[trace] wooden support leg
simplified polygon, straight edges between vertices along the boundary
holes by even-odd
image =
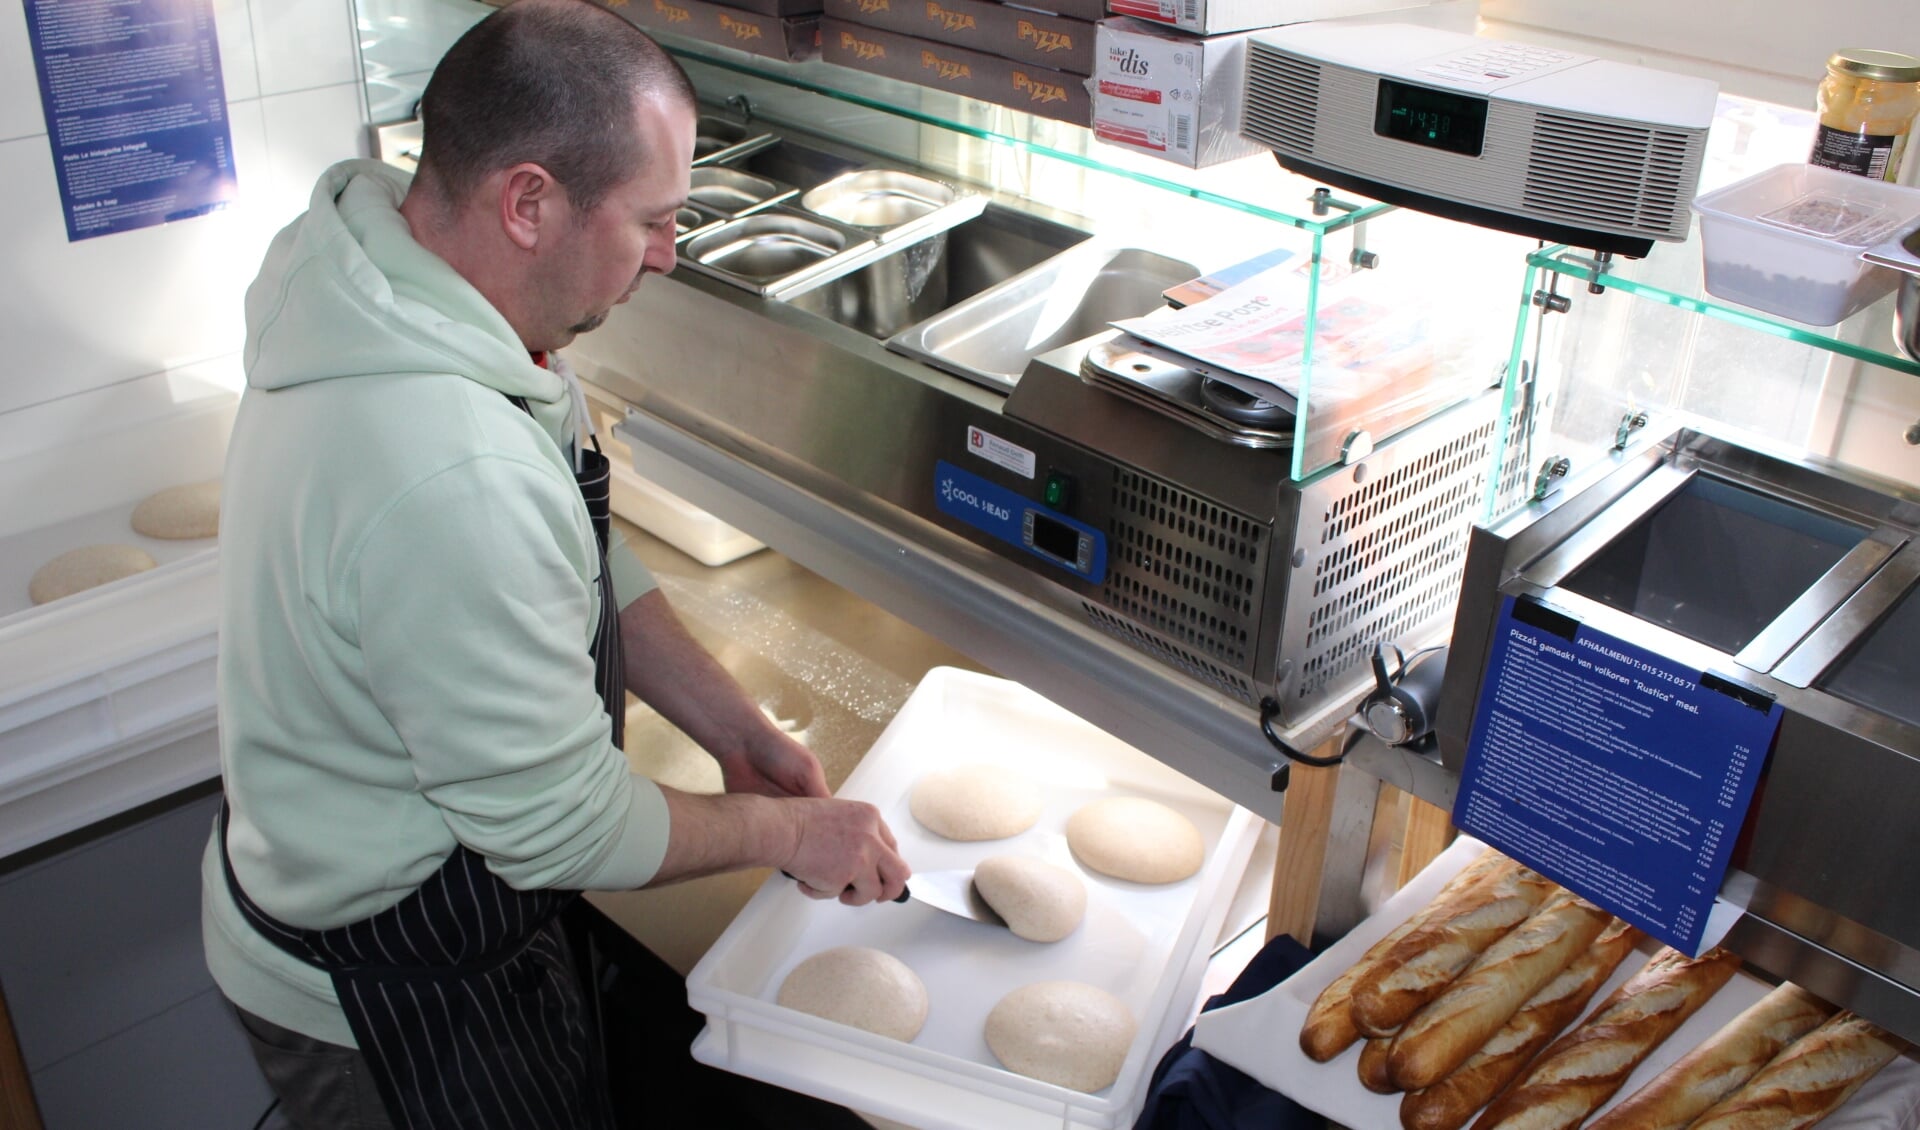
[[[1305,945],[1310,945],[1318,908],[1339,772],[1339,767],[1323,768],[1294,764],[1290,771],[1290,781],[1284,800],[1280,838],[1267,921],[1267,937],[1288,934]]]
[[[0,989],[0,1130],[42,1130],[43,1125],[34,1099],[30,1079],[6,1005],[4,992]]]
[[[1410,802],[1396,887],[1402,886],[1449,846],[1455,835],[1448,812],[1417,797],[1409,797]]]

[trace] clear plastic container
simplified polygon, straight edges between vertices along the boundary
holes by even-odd
[[[1787,163],[1697,198],[1692,207],[1699,216],[1705,263],[1705,289],[1715,296],[1810,325],[1834,325],[1890,293],[1899,281],[1898,273],[1863,260],[1861,254],[1920,217],[1920,191],[1821,167]]]

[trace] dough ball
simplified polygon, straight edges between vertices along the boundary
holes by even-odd
[[[909,797],[910,811],[917,821],[933,833],[952,840],[977,841],[1006,838],[1028,830],[1038,821],[1042,808],[1041,794],[1032,783],[1010,768],[978,763],[931,771],[917,780]]]
[[[1009,855],[985,858],[975,867],[973,883],[981,898],[1004,919],[1015,936],[1038,942],[1057,942],[1073,932],[1084,919],[1087,899],[1084,882],[1071,870],[1035,858]]]
[[[34,605],[44,604],[116,580],[155,568],[157,563],[149,553],[136,546],[109,544],[88,546],[66,552],[48,562],[34,573],[29,584],[29,596]]]
[[[1184,880],[1199,870],[1204,856],[1204,842],[1198,830],[1187,817],[1159,802],[1137,797],[1114,797],[1091,802],[1074,813],[1067,823],[1068,844],[1075,857],[1092,870],[1116,878],[1139,883],[1162,884]]]
[[[1125,1003],[1099,987],[1072,981],[1052,981],[1029,984],[1013,990],[994,1006],[985,1024],[985,1039],[996,1057],[1012,1072],[1087,1093],[1104,1089],[1115,1081],[1136,1031],[1136,1023]]]
[[[214,537],[218,532],[221,485],[219,479],[208,482],[173,487],[158,492],[141,501],[132,512],[131,524],[134,531],[144,536],[165,539],[190,539]]]
[[[838,946],[807,957],[789,973],[778,991],[777,1002],[782,1006],[899,1040],[911,1041],[923,1026],[928,1010],[928,996],[923,982],[909,967],[888,953],[864,946]]]

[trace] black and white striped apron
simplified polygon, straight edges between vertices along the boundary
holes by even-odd
[[[415,891],[387,910],[345,926],[324,930],[293,928],[269,915],[242,891],[226,853],[227,811],[219,814],[220,849],[228,887],[243,916],[280,949],[330,974],[339,1001],[393,1123],[402,1130],[600,1130],[613,1124],[600,1039],[559,916],[578,891],[517,891],[492,873],[482,856],[459,844],[440,868]],[[615,746],[623,736],[624,682],[617,610],[607,564],[610,464],[596,446],[582,452],[577,478],[599,542],[601,614],[592,648],[597,688],[611,718]]]

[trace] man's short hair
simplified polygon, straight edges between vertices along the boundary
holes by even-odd
[[[539,164],[556,178],[580,213],[591,212],[615,186],[634,176],[651,155],[644,152],[632,126],[637,100],[644,94],[660,95],[694,109],[696,93],[678,63],[632,23],[586,0],[522,0],[489,15],[461,36],[435,68],[419,105],[422,130],[421,173],[452,203],[461,203],[489,174],[527,161]]]

